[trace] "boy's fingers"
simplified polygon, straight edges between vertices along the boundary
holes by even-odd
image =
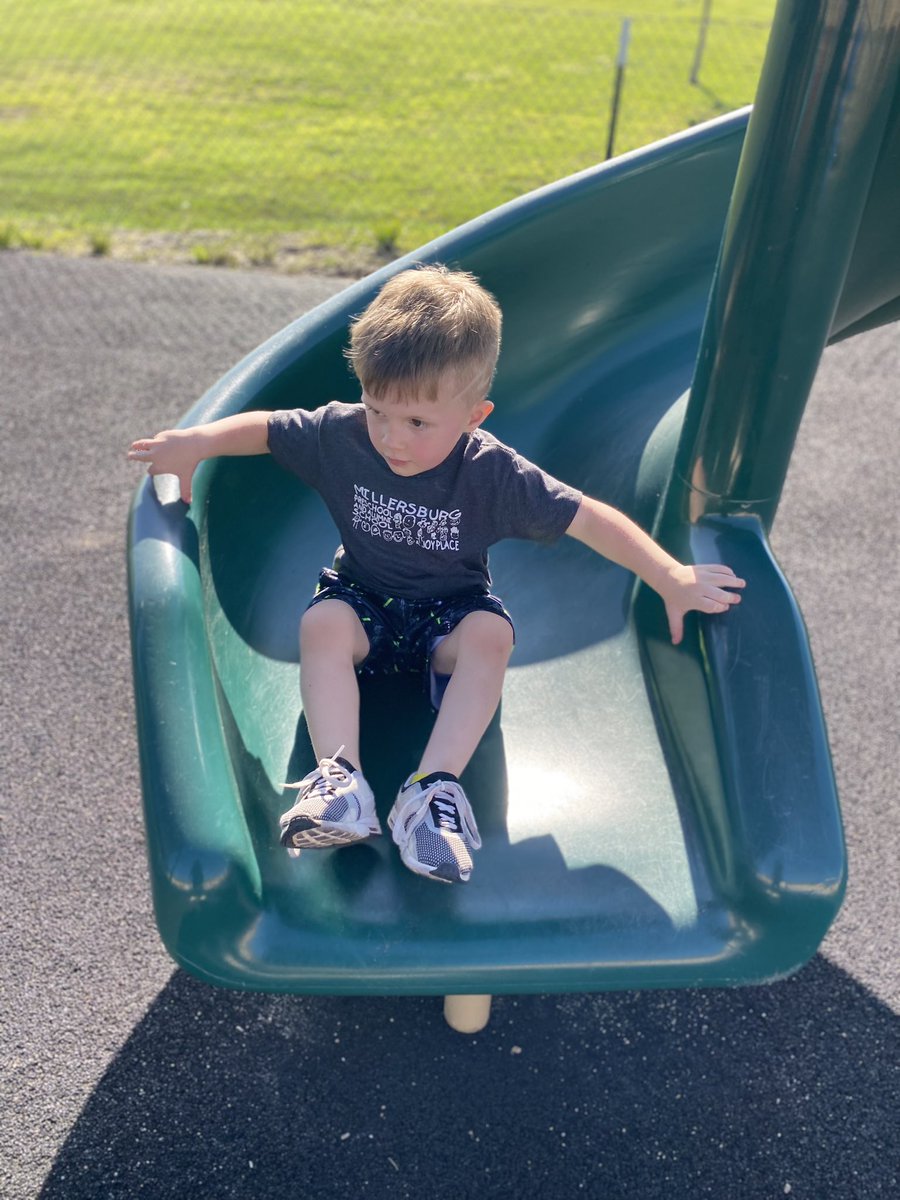
[[[705,574],[708,579],[715,582],[724,587],[746,587],[746,581],[736,575],[731,568],[721,564],[706,564],[696,569]]]
[[[704,594],[703,599],[716,603],[728,605],[736,604],[741,602],[742,597],[738,594],[734,592],[716,588]]]
[[[720,594],[711,595],[704,597],[704,601],[709,607],[706,611],[720,612],[724,612],[734,604],[739,603],[741,598],[732,593],[718,593]]]
[[[671,636],[672,644],[677,645],[681,643],[683,636],[683,615],[679,610],[666,605],[666,612]]]

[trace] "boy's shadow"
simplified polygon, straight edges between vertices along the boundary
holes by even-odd
[[[303,856],[300,874],[279,848],[272,853],[271,818],[257,825],[257,842],[269,866],[269,877],[279,897],[278,906],[289,921],[305,922],[323,884],[331,896],[342,895],[347,919],[359,916],[361,904],[372,919],[378,911],[391,925],[401,913],[419,929],[418,920],[450,920],[497,933],[512,912],[546,933],[583,925],[621,927],[644,926],[667,938],[674,932],[671,918],[637,881],[606,863],[571,867],[555,837],[548,833],[511,841],[509,823],[509,782],[499,706],[461,778],[485,846],[477,859],[473,886],[449,889],[426,886],[401,865],[389,845],[387,818],[400,784],[416,769],[436,718],[421,678],[409,674],[360,678],[360,754],[385,835],[329,854]],[[291,779],[298,780],[314,768],[316,761],[305,718],[301,711],[288,768]]]

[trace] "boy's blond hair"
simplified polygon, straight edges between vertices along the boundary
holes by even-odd
[[[376,399],[390,386],[435,397],[440,376],[452,368],[474,380],[484,381],[482,398],[487,395],[499,355],[502,314],[495,298],[468,272],[452,271],[442,264],[406,270],[393,277],[352,325],[350,347],[347,356],[366,393]]]

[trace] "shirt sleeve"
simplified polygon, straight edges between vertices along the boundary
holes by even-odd
[[[582,499],[582,492],[555,478],[516,452],[509,452],[503,482],[500,489],[502,522],[504,529],[502,537],[522,538],[550,544],[563,536],[577,513]]]
[[[298,477],[309,486],[315,488],[319,485],[322,458],[320,442],[324,409],[311,411],[297,409],[273,412],[267,421],[268,450],[278,464]]]

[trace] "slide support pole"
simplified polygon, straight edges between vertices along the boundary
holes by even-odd
[[[900,7],[895,0],[779,0],[755,103],[741,157],[707,309],[691,393],[657,532],[667,542],[706,515],[756,515],[768,530],[775,515],[796,434],[841,293],[878,155],[883,143],[900,70]]]
[[[447,995],[444,1001],[444,1015],[447,1022],[457,1032],[471,1034],[479,1032],[487,1025],[490,1015],[492,997],[488,995]]]

